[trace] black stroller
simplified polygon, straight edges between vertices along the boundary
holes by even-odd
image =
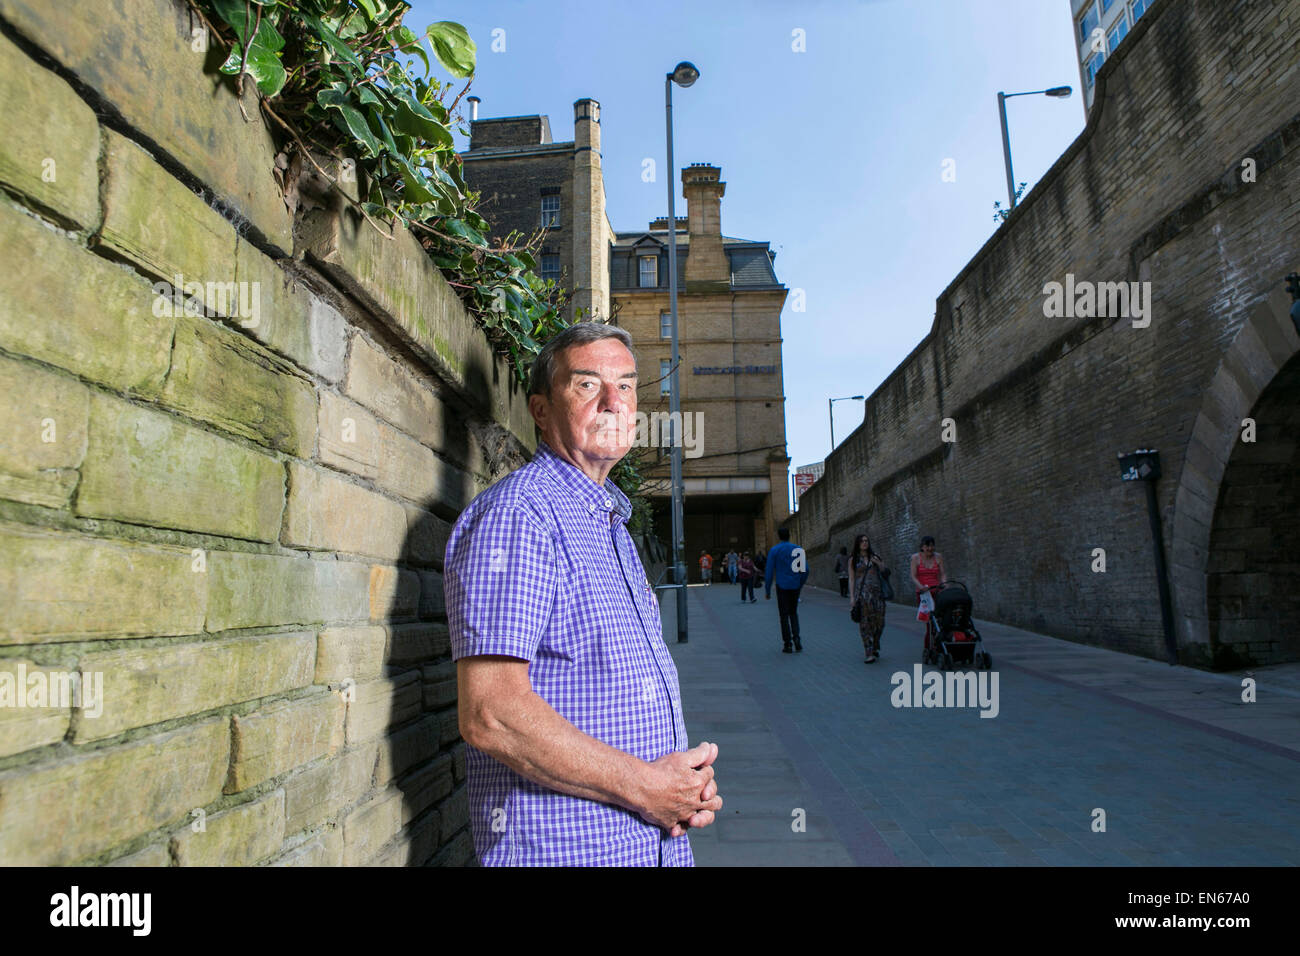
[[[972,598],[962,582],[950,581],[942,588],[934,591],[934,610],[927,630],[923,658],[924,664],[938,664],[941,670],[952,670],[962,667],[990,670],[992,665],[990,654],[983,649],[982,640],[971,619]]]

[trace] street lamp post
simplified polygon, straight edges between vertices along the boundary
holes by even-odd
[[[681,428],[679,366],[680,365],[677,297],[677,250],[675,221],[675,170],[673,154],[672,90],[674,82],[686,89],[699,78],[699,71],[690,62],[681,62],[665,78],[667,148],[667,172],[669,251],[669,286],[671,321],[670,426],[672,433],[671,456],[671,494],[674,582],[677,586],[677,615],[678,643],[687,643],[686,571],[684,548],[682,465],[682,441],[676,430]]]
[[[831,451],[833,452],[835,445],[833,427],[833,404],[835,401],[850,400],[864,400],[863,394],[854,396],[828,399],[828,414],[830,422]]]
[[[1043,90],[1009,94],[999,91],[997,95],[998,100],[1009,202],[1009,209],[1014,209],[1016,205],[1016,200],[1009,141],[1009,136],[1005,105],[1005,100],[1013,96],[1034,95],[1041,94],[1054,97],[1065,98],[1071,96],[1072,88],[1068,86],[1062,86]]]

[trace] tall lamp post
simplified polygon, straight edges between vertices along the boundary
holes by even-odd
[[[850,397],[834,398],[828,399],[828,413],[830,420],[831,452],[835,448],[833,425],[833,404],[835,401],[852,400],[862,400],[866,397],[862,395],[856,395]]]
[[[1005,105],[1005,100],[1009,97],[1041,94],[1053,97],[1068,98],[1072,92],[1072,88],[1068,86],[1062,86],[1044,90],[1007,94],[1000,91],[997,95],[1001,124],[1001,128],[1009,202],[1009,209],[1014,209],[1016,205],[1016,200],[1009,141],[1009,136]]]
[[[677,295],[677,248],[675,222],[675,169],[673,153],[672,90],[673,83],[685,88],[690,87],[699,77],[699,70],[690,62],[681,62],[666,76],[665,91],[667,143],[667,171],[669,251],[669,286],[671,321],[670,428],[673,432],[671,448],[672,523],[674,579],[677,588],[677,615],[678,643],[687,643],[686,570],[684,551],[683,491],[682,482],[682,441],[676,430],[681,427],[679,368],[680,364]]]

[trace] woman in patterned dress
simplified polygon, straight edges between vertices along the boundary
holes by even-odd
[[[883,559],[871,549],[869,534],[863,533],[856,537],[850,562],[850,589],[855,603],[861,607],[861,617],[859,629],[865,652],[865,663],[872,663],[878,660],[881,634],[884,626],[885,608],[880,575],[884,568]]]

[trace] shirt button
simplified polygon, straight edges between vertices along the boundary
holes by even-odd
[[[604,506],[607,507],[611,507],[612,505],[612,500],[607,498],[604,502]]]

